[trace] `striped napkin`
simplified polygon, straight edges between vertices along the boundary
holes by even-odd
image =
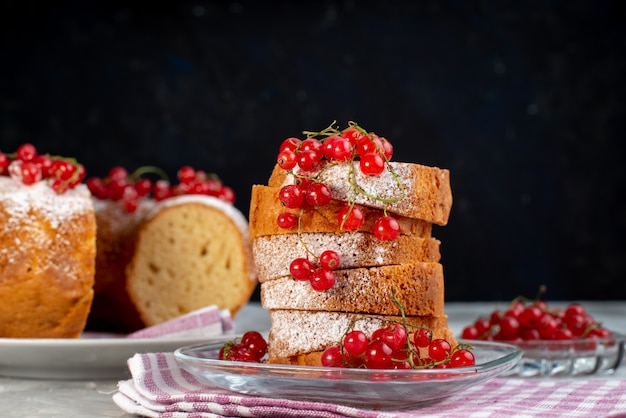
[[[229,310],[220,310],[216,305],[212,305],[175,318],[160,324],[142,329],[133,333],[127,335],[127,338],[148,338],[171,337],[181,338],[186,337],[196,337],[215,336],[234,331],[234,324]]]
[[[344,417],[377,418],[426,416],[435,418],[454,417],[573,417],[626,417],[626,380],[573,378],[569,379],[542,379],[496,378],[461,391],[436,403],[429,403],[418,409],[398,411],[375,411],[324,403],[266,398],[235,394],[203,382],[179,367],[172,353],[137,354],[127,361],[132,378],[118,383],[118,391],[113,396],[114,403],[128,413],[146,417],[197,418],[229,416],[234,417],[312,417],[329,418]]]

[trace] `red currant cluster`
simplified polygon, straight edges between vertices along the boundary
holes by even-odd
[[[566,340],[592,338],[606,338],[611,336],[610,331],[600,325],[591,315],[587,314],[584,307],[578,303],[571,303],[564,309],[550,309],[545,301],[524,302],[520,300],[514,300],[507,310],[494,310],[489,317],[478,317],[473,324],[464,328],[462,332],[462,339],[494,340],[516,342],[535,340]]]
[[[21,182],[26,185],[31,185],[40,181],[46,180],[52,189],[58,193],[61,194],[81,183],[86,174],[84,166],[78,163],[73,159],[56,156],[51,156],[47,154],[39,154],[35,146],[29,143],[25,143],[20,146],[15,153],[11,153],[7,154],[0,152],[0,176],[9,176],[16,180]]]
[[[369,339],[363,331],[353,329],[346,333],[341,343],[327,348],[322,355],[322,365],[328,367],[382,369],[410,369],[466,367],[475,365],[475,358],[468,345],[459,345],[453,349],[448,341],[444,339],[433,339],[431,331],[425,328],[418,328],[410,335],[403,324],[392,323],[374,331]]]
[[[382,174],[392,157],[393,147],[388,140],[367,131],[353,123],[349,127],[341,131],[331,126],[320,132],[305,132],[307,138],[303,140],[292,137],[282,141],[277,159],[278,166],[290,172],[296,179],[295,184],[283,186],[279,193],[279,198],[283,206],[290,209],[308,210],[328,205],[332,199],[331,189],[318,178],[318,174],[327,164],[358,161],[361,172],[369,176],[378,176]],[[334,284],[333,270],[338,267],[338,263],[331,268],[324,268],[324,263],[320,258],[321,268],[314,269],[313,264],[306,259],[296,259],[296,268],[303,273],[299,276],[293,275],[297,279],[319,283],[315,290],[326,290]],[[340,208],[336,219],[341,230],[351,231],[359,228],[364,224],[365,218],[362,210],[352,202],[348,202]],[[381,241],[396,239],[400,233],[400,226],[397,219],[385,213],[375,221],[372,232]],[[281,229],[292,229],[299,225],[299,216],[292,212],[286,211],[279,214],[276,222]],[[297,173],[293,171],[296,166],[301,170]],[[357,194],[359,188],[353,186]]]
[[[290,263],[290,273],[296,280],[309,281],[313,289],[317,291],[323,291],[329,289],[335,284],[336,278],[333,271],[339,267],[340,261],[339,255],[334,250],[324,250],[319,257],[319,266],[315,266],[309,259],[303,257],[297,258]]]
[[[256,362],[258,363],[262,361],[267,351],[267,343],[261,334],[256,331],[248,331],[243,334],[240,341],[229,341],[220,349],[218,357],[221,360],[225,360],[247,362]]]
[[[177,171],[178,184],[171,184],[164,172],[156,167],[141,167],[131,174],[123,167],[117,166],[111,169],[106,178],[93,177],[87,180],[87,185],[93,196],[103,200],[108,199],[122,202],[127,212],[132,213],[137,209],[140,200],[146,198],[152,198],[157,201],[161,201],[171,197],[183,195],[205,195],[217,197],[229,203],[234,203],[235,199],[234,191],[230,187],[224,186],[218,177],[185,165]],[[142,176],[146,174],[158,174],[161,178],[153,182],[148,178]]]

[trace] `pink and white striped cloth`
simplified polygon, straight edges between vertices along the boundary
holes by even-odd
[[[118,390],[112,398],[120,408],[129,413],[146,417],[196,418],[215,417],[311,417],[328,418],[345,417],[374,418],[426,416],[435,418],[454,417],[478,417],[482,418],[501,417],[626,417],[626,380],[573,378],[569,379],[542,379],[496,378],[461,391],[439,402],[425,404],[422,408],[399,411],[373,411],[332,404],[256,397],[236,394],[204,383],[179,367],[172,353],[150,353],[136,355],[127,361],[132,378],[118,383]]]
[[[163,323],[142,329],[127,335],[127,338],[144,338],[173,337],[181,338],[184,337],[195,337],[214,336],[224,334],[233,331],[234,327],[234,323],[229,310],[221,310],[215,305],[211,305],[172,319]]]

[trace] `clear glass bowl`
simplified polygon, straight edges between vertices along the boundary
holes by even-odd
[[[468,387],[500,375],[515,365],[521,359],[521,350],[513,345],[491,342],[472,342],[476,365],[471,367],[443,369],[394,370],[353,369],[249,363],[217,360],[218,353],[223,344],[217,343],[182,347],[175,351],[175,356],[182,368],[205,382],[237,393],[258,396],[330,403],[375,409],[400,409],[415,406],[423,402],[441,399]]]
[[[611,337],[602,339],[564,340],[557,341],[549,340],[538,340],[515,343],[523,352],[522,359],[512,368],[503,375],[509,376],[532,377],[555,377],[614,373],[623,361],[624,354],[625,336],[613,332]]]

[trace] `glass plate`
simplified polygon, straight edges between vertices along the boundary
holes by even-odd
[[[398,409],[411,407],[423,402],[437,400],[448,396],[462,389],[502,374],[516,364],[521,357],[521,350],[513,345],[491,342],[471,342],[477,365],[470,367],[447,369],[391,370],[349,369],[252,363],[218,360],[218,352],[223,344],[205,344],[182,347],[175,351],[175,356],[182,368],[205,382],[237,393],[258,396],[330,403],[373,409]]]
[[[555,341],[551,340],[538,340],[515,343],[523,352],[522,360],[504,374],[508,376],[534,377],[539,376],[570,376],[600,374],[612,374],[617,370],[624,357],[625,336],[613,332],[611,337],[602,339],[570,340]]]

